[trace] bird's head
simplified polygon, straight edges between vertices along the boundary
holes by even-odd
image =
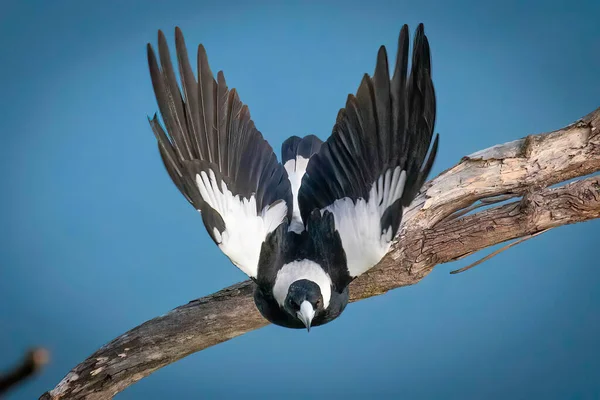
[[[323,297],[319,285],[311,280],[303,279],[294,282],[290,285],[283,307],[286,312],[294,318],[302,322],[309,332],[314,316],[323,310]]]

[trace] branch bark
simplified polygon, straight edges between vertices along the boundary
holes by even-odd
[[[429,273],[435,265],[459,259],[490,246],[559,226],[600,218],[600,177],[594,176],[555,188],[550,186],[600,171],[600,107],[577,122],[557,131],[535,135],[486,149],[465,157],[456,165],[425,184],[422,192],[405,213],[403,225],[390,251],[376,267],[353,282],[350,288],[351,302],[382,294],[392,289],[417,283]],[[252,295],[253,282],[245,281],[181,306],[162,316],[152,319],[109,342],[76,367],[52,390],[43,394],[39,399],[108,399],[132,384],[162,367],[198,351],[267,325],[254,306]],[[513,201],[465,215],[465,210],[476,211],[478,204],[488,206],[496,200]]]

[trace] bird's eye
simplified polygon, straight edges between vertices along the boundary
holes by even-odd
[[[318,299],[317,300],[315,304],[315,307],[318,308],[321,304],[321,299],[320,298]]]

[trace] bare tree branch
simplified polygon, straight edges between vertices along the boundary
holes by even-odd
[[[444,172],[426,184],[422,192],[405,214],[403,226],[391,250],[377,266],[351,284],[351,302],[385,293],[392,289],[417,283],[437,265],[464,257],[492,245],[538,233],[558,226],[580,222],[600,217],[600,177],[591,177],[556,188],[550,186],[600,171],[600,107],[581,120],[558,131],[536,135],[486,149],[463,158],[460,163]],[[177,308],[167,314],[148,321],[108,343],[76,367],[52,390],[42,395],[41,399],[109,399],[117,393],[158,369],[190,354],[267,325],[254,306],[252,295],[253,282],[245,281]],[[509,204],[490,206],[496,202],[519,197]],[[464,215],[483,206],[491,207]]]
[[[508,250],[508,249],[517,245],[534,237],[538,236],[548,231],[553,228],[548,228],[525,236],[508,244],[486,256],[471,264],[462,268],[450,272],[450,274],[456,274],[461,273],[470,269],[490,259],[504,251]]]
[[[48,363],[49,359],[49,354],[47,350],[42,348],[34,348],[28,352],[20,363],[11,370],[4,374],[0,374],[0,396],[6,394],[7,392],[28,379],[40,371],[42,367]]]

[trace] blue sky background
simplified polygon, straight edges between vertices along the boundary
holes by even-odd
[[[2,193],[0,204],[0,370],[7,368],[31,345],[44,345],[52,352],[52,362],[41,376],[12,394],[14,399],[31,399],[52,388],[73,367],[110,339],[179,305],[244,279],[207,237],[200,218],[171,183],[161,163],[146,117],[157,110],[147,69],[145,44],[156,43],[156,29],[164,29],[172,45],[174,25],[182,26],[191,53],[200,41],[206,46],[213,71],[224,70],[229,83],[249,106],[256,124],[276,150],[289,135],[316,134],[325,140],[348,93],[356,90],[363,72],[372,72],[378,45],[385,44],[393,58],[400,25],[424,22],[432,46],[434,79],[438,98],[437,130],[442,136],[435,174],[455,164],[465,154],[530,134],[560,128],[600,106],[600,2],[589,1],[549,2],[444,2],[254,2],[252,6],[233,1],[223,3],[147,1],[4,1],[0,15],[1,82]],[[588,399],[600,397],[600,267],[597,254],[600,220],[552,231],[516,247],[464,274],[450,276],[448,272],[474,261],[474,257],[438,267],[421,283],[349,306],[339,320],[309,333],[270,326],[191,356],[161,370],[124,391],[116,399],[269,398],[362,398],[371,394],[381,398],[512,399]]]

